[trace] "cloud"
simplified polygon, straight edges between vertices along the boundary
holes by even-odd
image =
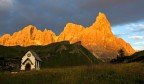
[[[144,21],[136,23],[133,23],[127,26],[129,26],[129,28],[133,28],[133,32],[144,32]]]
[[[144,28],[139,28],[134,31],[135,32],[144,32]]]
[[[80,7],[83,10],[100,11],[102,11],[106,13],[113,26],[121,24],[127,23],[144,19],[143,13],[144,15],[143,6],[144,0],[123,0],[125,1],[121,0],[78,0]]]
[[[13,4],[13,0],[0,0],[0,10],[5,10],[11,8]]]
[[[135,42],[133,46],[134,49],[137,50],[144,50],[144,41],[140,42]]]
[[[108,0],[110,1],[102,0],[78,0],[78,2],[80,6],[81,9],[86,9],[99,8],[103,9],[108,8],[110,8],[115,5],[124,4],[129,2],[130,0],[121,1],[119,0]]]
[[[144,50],[144,41],[139,41],[141,42],[137,42],[133,43],[133,48],[136,50]]]
[[[143,39],[144,37],[144,36],[132,36],[130,37],[127,38],[137,39],[135,40]]]
[[[141,41],[142,39],[144,28],[144,10],[143,12],[144,4],[143,6],[144,0],[41,0],[0,0],[0,35],[2,35],[6,33],[8,33],[12,34],[13,32],[21,30],[24,27],[30,24],[34,25],[39,29],[44,30],[42,29],[47,28],[54,31],[58,35],[63,29],[66,24],[66,23],[71,22],[83,25],[84,27],[89,26],[94,22],[96,17],[98,14],[98,12],[104,12],[107,16],[108,19],[113,27],[114,33],[116,36],[124,38],[126,41],[131,43],[136,41],[137,40]],[[141,44],[139,43],[135,43],[134,48],[136,44]]]
[[[131,34],[129,33],[133,34],[132,33],[138,34],[139,33],[143,33],[144,31],[144,19],[143,21],[133,22],[126,24],[121,25],[113,26],[113,29],[116,30],[122,28],[124,28],[122,29],[128,32],[125,32]]]
[[[144,21],[139,21],[141,22],[135,22],[134,24],[134,22],[127,24],[114,26],[113,28],[113,32],[114,32],[116,36],[118,33],[118,37],[120,37],[124,39],[126,41],[130,43],[133,47],[133,48],[137,50],[138,48],[141,49],[143,48],[144,50],[144,47],[137,47],[140,46],[144,46],[142,43],[143,42],[137,42],[139,41],[143,41],[144,39],[144,35],[143,34],[144,32],[143,31]],[[126,33],[123,35],[122,32]]]
[[[144,50],[144,45],[139,45],[141,46],[134,46],[133,48],[136,50]]]
[[[144,19],[144,10],[143,12],[144,4],[143,6],[144,0],[108,0],[110,1],[104,0],[42,0],[44,1],[36,0],[0,0],[0,9],[4,10],[2,11],[0,11],[0,31],[2,31],[2,34],[7,33],[11,33],[19,30],[25,26],[29,25],[30,24],[36,25],[38,28],[43,30],[45,27],[50,29],[54,31],[58,34],[62,31],[66,23],[71,22],[79,24],[86,26],[90,26],[95,20],[95,18],[97,15],[99,11],[106,13],[107,17],[113,26],[120,24],[127,23],[131,23],[131,22],[139,20]],[[12,10],[11,8],[12,6]]]
[[[138,45],[144,45],[144,41],[140,42],[136,42],[133,44]]]

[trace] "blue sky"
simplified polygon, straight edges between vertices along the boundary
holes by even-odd
[[[144,0],[0,0],[0,35],[2,35],[6,33],[8,33],[12,34],[13,32],[21,30],[24,27],[31,24],[36,26],[39,29],[43,30],[46,28],[52,30],[58,35],[63,29],[66,24],[66,23],[71,22],[82,25],[86,27],[91,25],[95,20],[95,19],[98,14],[98,12],[102,12],[105,13],[112,26],[113,33],[117,36],[122,38],[133,46],[134,49],[144,49],[144,34],[143,36],[144,30],[144,9],[143,11],[144,5],[143,6]]]
[[[139,50],[143,50],[144,48],[144,21],[140,21],[138,22],[131,22],[126,24],[113,26],[112,29],[113,27],[113,32],[117,37],[121,37],[122,38],[126,41],[130,43],[134,49]]]

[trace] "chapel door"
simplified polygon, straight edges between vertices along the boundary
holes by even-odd
[[[27,71],[31,70],[31,66],[30,63],[27,63],[25,67],[26,72]]]

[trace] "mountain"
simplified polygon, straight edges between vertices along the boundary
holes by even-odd
[[[41,68],[54,67],[60,67],[75,66],[86,65],[93,64],[97,64],[102,62],[96,58],[95,57],[93,54],[84,47],[82,46],[80,42],[74,43],[75,44],[70,44],[69,41],[63,41],[61,42],[51,43],[51,44],[44,46],[29,46],[25,47],[17,46],[8,46],[10,47],[4,46],[0,46],[1,51],[0,52],[0,71],[3,70],[14,70],[19,69],[19,66],[21,59],[25,54],[28,50],[32,50],[37,53],[42,60]]]
[[[104,61],[108,61],[116,57],[118,53],[119,50],[122,49],[125,51],[125,55],[130,55],[134,53],[135,52],[134,50],[129,43],[126,43],[123,39],[115,37],[113,34],[111,30],[111,26],[105,15],[106,14],[100,13],[99,14],[96,19],[96,21],[92,24],[93,25],[87,28],[82,27],[84,26],[74,24],[72,23],[68,23],[64,29],[64,31],[59,35],[58,40],[59,41],[67,40],[71,42],[69,43],[74,43],[78,41],[81,41],[82,45],[92,52],[96,57],[103,60]]]
[[[12,36],[8,34],[3,35],[0,39],[0,45],[9,46],[14,46],[18,45],[23,46],[38,45],[45,45],[55,42],[56,35],[50,30],[45,29],[43,32],[41,30],[37,30],[37,28],[35,26],[31,25],[30,25],[26,27],[22,30],[14,33]]]
[[[61,35],[57,36],[52,31],[48,30],[44,30],[43,32],[39,30],[37,30],[35,26],[30,25],[26,27],[22,30],[18,32],[15,33],[11,36],[8,34],[3,35],[0,39],[0,45],[9,46],[13,46],[18,45],[22,46],[39,45],[45,45],[56,42],[66,41],[70,41],[70,43],[81,42],[81,44],[95,55],[95,57],[104,61],[109,61],[114,58],[116,58],[119,50],[124,50],[125,54],[126,55],[128,56],[134,53],[135,52],[134,50],[129,43],[126,43],[123,39],[115,37],[113,34],[111,30],[111,26],[105,14],[100,12],[98,16],[96,17],[96,21],[89,27],[86,28],[80,25],[75,24],[71,23],[66,24],[65,28],[64,29],[60,34]]]
[[[47,50],[48,53],[46,57],[47,59],[47,60],[43,62],[47,62],[45,66],[55,67],[64,66],[78,66],[80,65],[95,64],[102,62],[96,58],[95,57],[93,54],[84,47],[82,46],[80,42],[74,43],[75,44],[70,44],[69,41],[63,41],[59,42],[49,44],[46,48],[42,48],[44,49],[48,49]]]

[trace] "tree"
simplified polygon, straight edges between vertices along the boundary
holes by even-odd
[[[118,57],[124,57],[125,55],[124,54],[124,50],[122,49],[121,48],[118,52]]]
[[[121,49],[118,51],[117,59],[113,59],[112,58],[111,63],[120,63],[124,61],[124,56],[125,58],[124,51],[125,50]]]

